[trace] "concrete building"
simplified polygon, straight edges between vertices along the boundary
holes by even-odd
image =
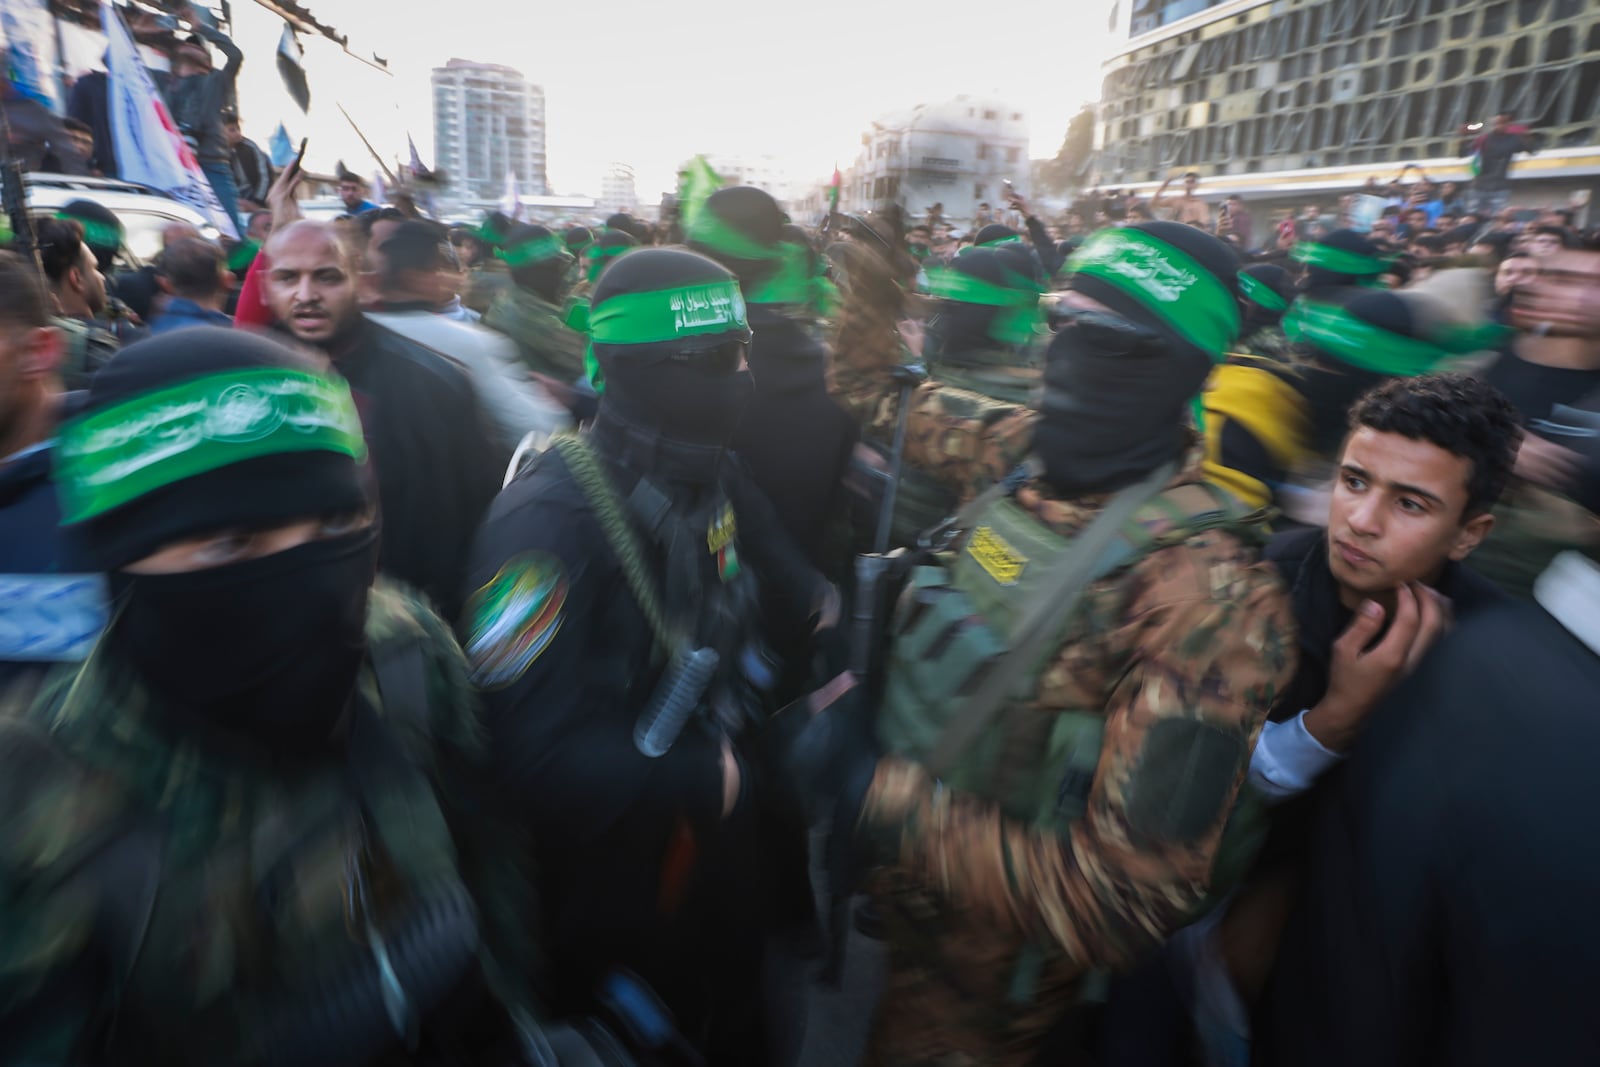
[[[450,175],[452,196],[463,199],[497,198],[504,192],[507,172],[515,173],[521,194],[537,196],[547,194],[545,101],[542,88],[528,83],[518,71],[508,67],[453,59],[432,72],[436,165]]]
[[[1539,152],[1518,158],[1511,170],[1513,204],[1572,206],[1583,215],[1600,190],[1600,2],[1585,0],[1122,0],[1116,8],[1124,44],[1105,64],[1091,184],[1148,191],[1168,176],[1192,169],[1202,176],[1201,194],[1212,200],[1236,192],[1257,209],[1300,203],[1333,204],[1374,176],[1386,183],[1407,163],[1419,164],[1434,180],[1470,179],[1463,127],[1507,111],[1539,137]]]
[[[601,180],[601,193],[598,203],[599,207],[609,213],[621,211],[632,213],[638,209],[638,202],[634,170],[630,166],[620,163],[611,163]]]
[[[955,224],[970,225],[983,202],[998,215],[1005,209],[1004,181],[1010,180],[1020,194],[1029,192],[1028,128],[1022,112],[996,99],[962,95],[943,103],[924,105],[880,118],[861,136],[862,148],[842,190],[841,207],[854,211],[882,210],[892,203],[899,203],[912,218],[922,218],[935,203],[942,204],[944,217]]]

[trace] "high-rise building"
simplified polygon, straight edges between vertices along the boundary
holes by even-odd
[[[520,195],[547,194],[544,92],[541,87],[529,84],[519,72],[509,67],[454,59],[432,72],[435,141],[437,165],[448,173],[452,194],[464,198],[493,199],[504,194],[507,173],[515,174]]]
[[[1203,191],[1285,196],[1355,187],[1374,175],[1386,182],[1406,163],[1423,164],[1431,176],[1466,179],[1468,147],[1460,129],[1506,112],[1537,135],[1540,151],[1517,161],[1512,170],[1513,198],[1585,204],[1600,184],[1600,5],[1593,0],[1119,0],[1116,17],[1123,44],[1105,65],[1092,182],[1102,186],[1139,186],[1190,169],[1201,174]]]
[[[1027,126],[1023,113],[996,99],[964,96],[879,118],[861,138],[863,147],[842,190],[842,201],[852,210],[880,210],[896,202],[912,217],[921,218],[936,204],[942,205],[942,215],[951,221],[971,222],[985,203],[993,215],[1005,210],[1005,183],[1010,180],[1017,191],[1026,195],[1030,173]]]
[[[596,207],[607,212],[633,212],[638,208],[635,174],[630,166],[620,163],[611,163],[601,180],[601,194]]]

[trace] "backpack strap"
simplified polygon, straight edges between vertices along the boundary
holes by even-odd
[[[1019,615],[1010,637],[1011,648],[992,663],[959,716],[950,723],[928,760],[928,769],[938,777],[953,767],[972,740],[982,733],[1005,703],[1014,682],[1046,651],[1045,645],[1062,631],[1089,585],[1115,568],[1125,555],[1114,542],[1124,524],[1168,483],[1176,469],[1175,463],[1164,464],[1145,479],[1119,491],[1053,564],[1047,578]]]

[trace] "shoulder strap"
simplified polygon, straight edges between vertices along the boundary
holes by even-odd
[[[967,704],[942,735],[929,760],[927,769],[940,776],[953,767],[968,744],[984,730],[1005,702],[1015,678],[1043,653],[1045,644],[1057,635],[1076,609],[1084,591],[1094,581],[1115,568],[1122,553],[1110,550],[1118,533],[1131,516],[1166,485],[1176,469],[1170,462],[1139,482],[1120,491],[1076,538],[1053,564],[1046,579],[1020,613],[1011,634],[1011,649],[993,662]]]
[[[974,527],[979,519],[992,505],[1013,494],[1027,481],[1040,475],[1044,464],[1035,456],[1030,455],[1003,479],[991,485],[934,528],[925,532],[922,539],[926,544],[937,548],[940,543],[948,544],[956,537]]]
[[[676,645],[636,534],[623,511],[617,493],[587,444],[578,436],[567,434],[554,438],[552,445],[566,463],[595,514],[605,538],[620,562],[629,588],[650,625],[660,656],[670,655]]]

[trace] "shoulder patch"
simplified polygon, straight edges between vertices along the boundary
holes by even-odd
[[[505,562],[494,577],[471,596],[464,611],[470,627],[463,646],[471,666],[473,683],[483,689],[501,689],[516,682],[549,645],[561,628],[570,582],[561,561],[544,552],[519,553]]]

